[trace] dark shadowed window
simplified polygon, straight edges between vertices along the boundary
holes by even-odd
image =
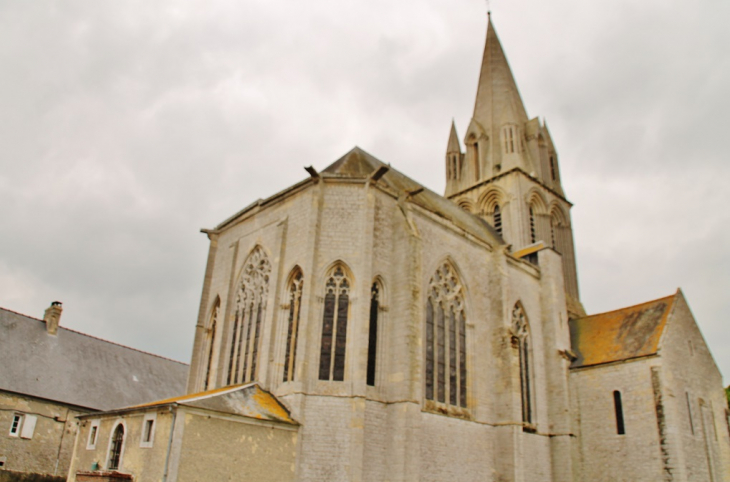
[[[493,225],[498,234],[502,235],[503,234],[502,227],[502,216],[501,209],[499,205],[495,205],[493,213]]]
[[[377,353],[378,323],[378,319],[380,302],[380,295],[381,289],[376,281],[371,288],[370,318],[369,323],[368,359],[367,360],[367,384],[370,386],[375,386]]]
[[[529,211],[530,237],[531,243],[535,243],[537,239],[536,233],[536,229],[534,212],[532,206],[529,207]]]
[[[466,322],[463,289],[454,269],[449,263],[444,263],[431,278],[426,308],[425,395],[426,399],[461,407],[467,407],[466,333]]]
[[[613,394],[614,400],[615,414],[616,420],[617,434],[621,435],[625,434],[624,417],[623,409],[622,404],[622,397],[620,391],[614,391]]]
[[[291,276],[288,291],[288,325],[284,366],[283,382],[293,381],[295,376],[297,342],[300,318],[303,284],[303,275],[300,269],[297,267]]]
[[[338,265],[332,271],[327,279],[325,290],[319,376],[319,380],[344,381],[349,305],[350,283],[345,274],[343,267]]]

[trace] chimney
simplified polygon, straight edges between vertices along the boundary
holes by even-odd
[[[60,319],[62,312],[62,303],[58,301],[55,301],[51,303],[50,307],[46,309],[44,316],[44,320],[46,324],[47,333],[51,335],[57,335],[58,328],[60,323]]]

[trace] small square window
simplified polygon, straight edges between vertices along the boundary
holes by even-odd
[[[23,419],[23,415],[19,414],[14,414],[10,429],[9,435],[14,437],[18,437],[20,433],[21,428]]]

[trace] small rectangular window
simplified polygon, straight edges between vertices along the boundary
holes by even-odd
[[[620,435],[625,435],[624,417],[622,405],[621,393],[618,391],[613,391],[614,399],[615,411],[616,419],[617,433]]]
[[[98,439],[98,434],[99,430],[100,420],[91,420],[91,425],[89,433],[89,437],[87,441],[87,450],[92,450],[96,448],[96,444]]]
[[[10,429],[9,435],[11,436],[18,437],[20,432],[21,424],[22,426],[23,415],[19,414],[14,414]]]
[[[144,442],[150,442],[151,440],[152,430],[154,422],[153,420],[146,420],[145,422],[144,435]]]
[[[153,446],[155,427],[156,417],[156,413],[149,413],[145,415],[142,427],[142,432],[140,444],[140,447],[146,448],[150,448]]]

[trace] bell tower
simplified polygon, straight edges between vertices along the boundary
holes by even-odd
[[[463,153],[455,126],[452,122],[446,155],[446,169],[447,179],[445,196],[469,211],[485,218],[512,247],[513,252],[541,243],[561,254],[569,312],[574,316],[583,312],[579,299],[577,276],[570,211],[572,204],[566,199],[560,178],[558,156],[546,124],[538,118],[529,118],[490,16],[488,22],[486,41],[473,115],[465,135]]]

